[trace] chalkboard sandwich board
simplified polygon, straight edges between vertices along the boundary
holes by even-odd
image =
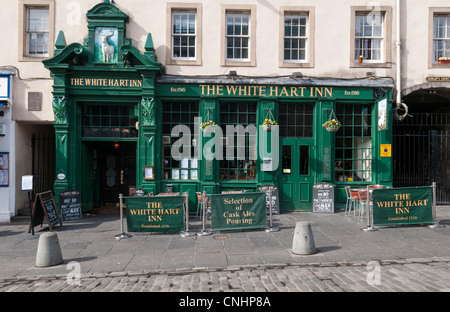
[[[47,192],[39,193],[36,195],[32,211],[32,216],[28,233],[31,233],[31,228],[43,223],[44,218],[46,218],[50,231],[54,230],[52,228],[59,223],[61,227],[62,225],[61,218],[57,209],[55,203],[52,192],[47,190]]]
[[[267,214],[269,214],[270,200],[272,201],[272,214],[278,214],[280,213],[279,202],[278,189],[277,187],[273,185],[268,184],[266,185],[262,185],[258,187],[258,192],[265,192],[266,194],[266,206]],[[271,199],[270,196],[270,192],[271,194]]]
[[[334,213],[334,185],[327,183],[318,183],[313,186],[313,212],[319,212]]]
[[[81,193],[76,190],[66,190],[61,192],[59,196],[60,209],[62,221],[70,221],[75,220],[82,219],[82,208]]]

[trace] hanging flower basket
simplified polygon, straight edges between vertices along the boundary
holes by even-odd
[[[269,132],[271,131],[273,127],[278,125],[276,121],[275,121],[270,109],[269,107],[268,110],[264,123],[262,125],[263,130]]]
[[[326,131],[331,132],[337,132],[341,126],[341,124],[335,115],[333,109],[331,109],[331,112],[329,117],[330,119],[325,122],[322,126]]]
[[[215,132],[216,124],[216,123],[211,120],[203,123],[202,123],[200,127],[204,134],[205,133],[211,133]]]
[[[203,132],[204,133],[211,133],[215,132],[216,124],[212,119],[210,115],[210,110],[208,107],[208,112],[206,118],[207,121],[203,122],[200,126],[200,128]]]
[[[336,132],[340,129],[341,125],[339,121],[335,119],[333,119],[326,122],[322,125],[324,129],[328,131],[329,132]]]

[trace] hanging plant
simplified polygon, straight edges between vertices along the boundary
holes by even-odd
[[[205,133],[210,133],[214,132],[214,131],[216,124],[214,121],[210,120],[210,121],[203,122],[200,127],[201,130]]]
[[[337,132],[342,125],[337,118],[334,113],[333,109],[331,109],[330,117],[329,117],[330,119],[325,122],[322,126],[323,128],[329,132]]]
[[[210,109],[208,109],[207,117],[205,118],[209,121],[204,122],[200,125],[200,129],[205,133],[211,133],[215,131],[216,123],[211,119],[210,114]]]
[[[272,126],[276,126],[278,125],[273,116],[269,107],[267,113],[265,120],[262,125],[263,129],[264,130],[270,132],[272,128]]]

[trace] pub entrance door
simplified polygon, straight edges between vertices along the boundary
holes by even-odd
[[[107,141],[97,142],[91,141],[83,143],[83,160],[81,173],[82,175],[82,185],[83,211],[87,211],[100,206],[119,203],[119,194],[121,193],[127,197],[131,188],[135,188],[136,182],[136,142],[124,141],[115,142],[111,141]]]
[[[119,202],[119,196],[120,192],[124,196],[129,196],[129,189],[136,186],[136,147],[130,147],[130,143],[122,142],[113,144],[119,144],[118,147],[100,149],[99,160],[100,169],[99,171],[101,179],[100,188],[101,199],[102,203],[115,203]]]
[[[312,156],[313,146],[313,138],[280,138],[281,153],[280,194],[280,202],[282,210],[292,211],[293,210],[303,210],[312,211],[312,190],[314,183],[314,176]]]

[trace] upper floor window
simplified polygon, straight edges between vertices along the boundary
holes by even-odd
[[[187,4],[167,3],[167,23],[169,26],[166,31],[166,47],[167,45],[166,61],[168,65],[201,65],[202,53],[202,4]]]
[[[25,61],[40,62],[43,58],[52,57],[53,55],[54,31],[54,0],[19,0],[18,31],[18,45],[19,53],[18,57],[19,61]]]
[[[438,63],[440,58],[450,58],[450,14],[438,14],[433,17],[433,63]]]
[[[49,8],[47,7],[27,7],[26,30],[26,55],[33,57],[44,57],[49,55]]]
[[[355,60],[358,61],[359,56],[363,57],[364,62],[382,62],[383,60],[384,43],[383,36],[383,17],[381,14],[375,15],[371,13],[357,13],[355,17]]]
[[[308,18],[306,14],[299,15],[286,15],[284,18],[284,62],[293,62],[306,61],[307,57],[307,18]]]
[[[226,16],[226,56],[228,60],[238,61],[242,60],[245,61],[249,61],[249,42],[250,38],[249,27],[250,16],[247,14],[228,13]]]
[[[280,7],[279,28],[279,52],[278,61],[279,67],[292,68],[310,68],[314,67],[314,44],[315,22],[315,8],[312,6],[287,6],[285,7]]]
[[[172,15],[172,58],[175,59],[193,60],[196,56],[196,12],[174,12]]]
[[[367,6],[351,6],[351,20],[350,61],[350,67],[356,68],[361,67],[386,68],[392,67],[393,42],[392,39],[392,7],[388,6],[380,6],[367,4]]]
[[[256,5],[222,5],[221,20],[222,25],[221,30],[221,66],[256,66]]]

